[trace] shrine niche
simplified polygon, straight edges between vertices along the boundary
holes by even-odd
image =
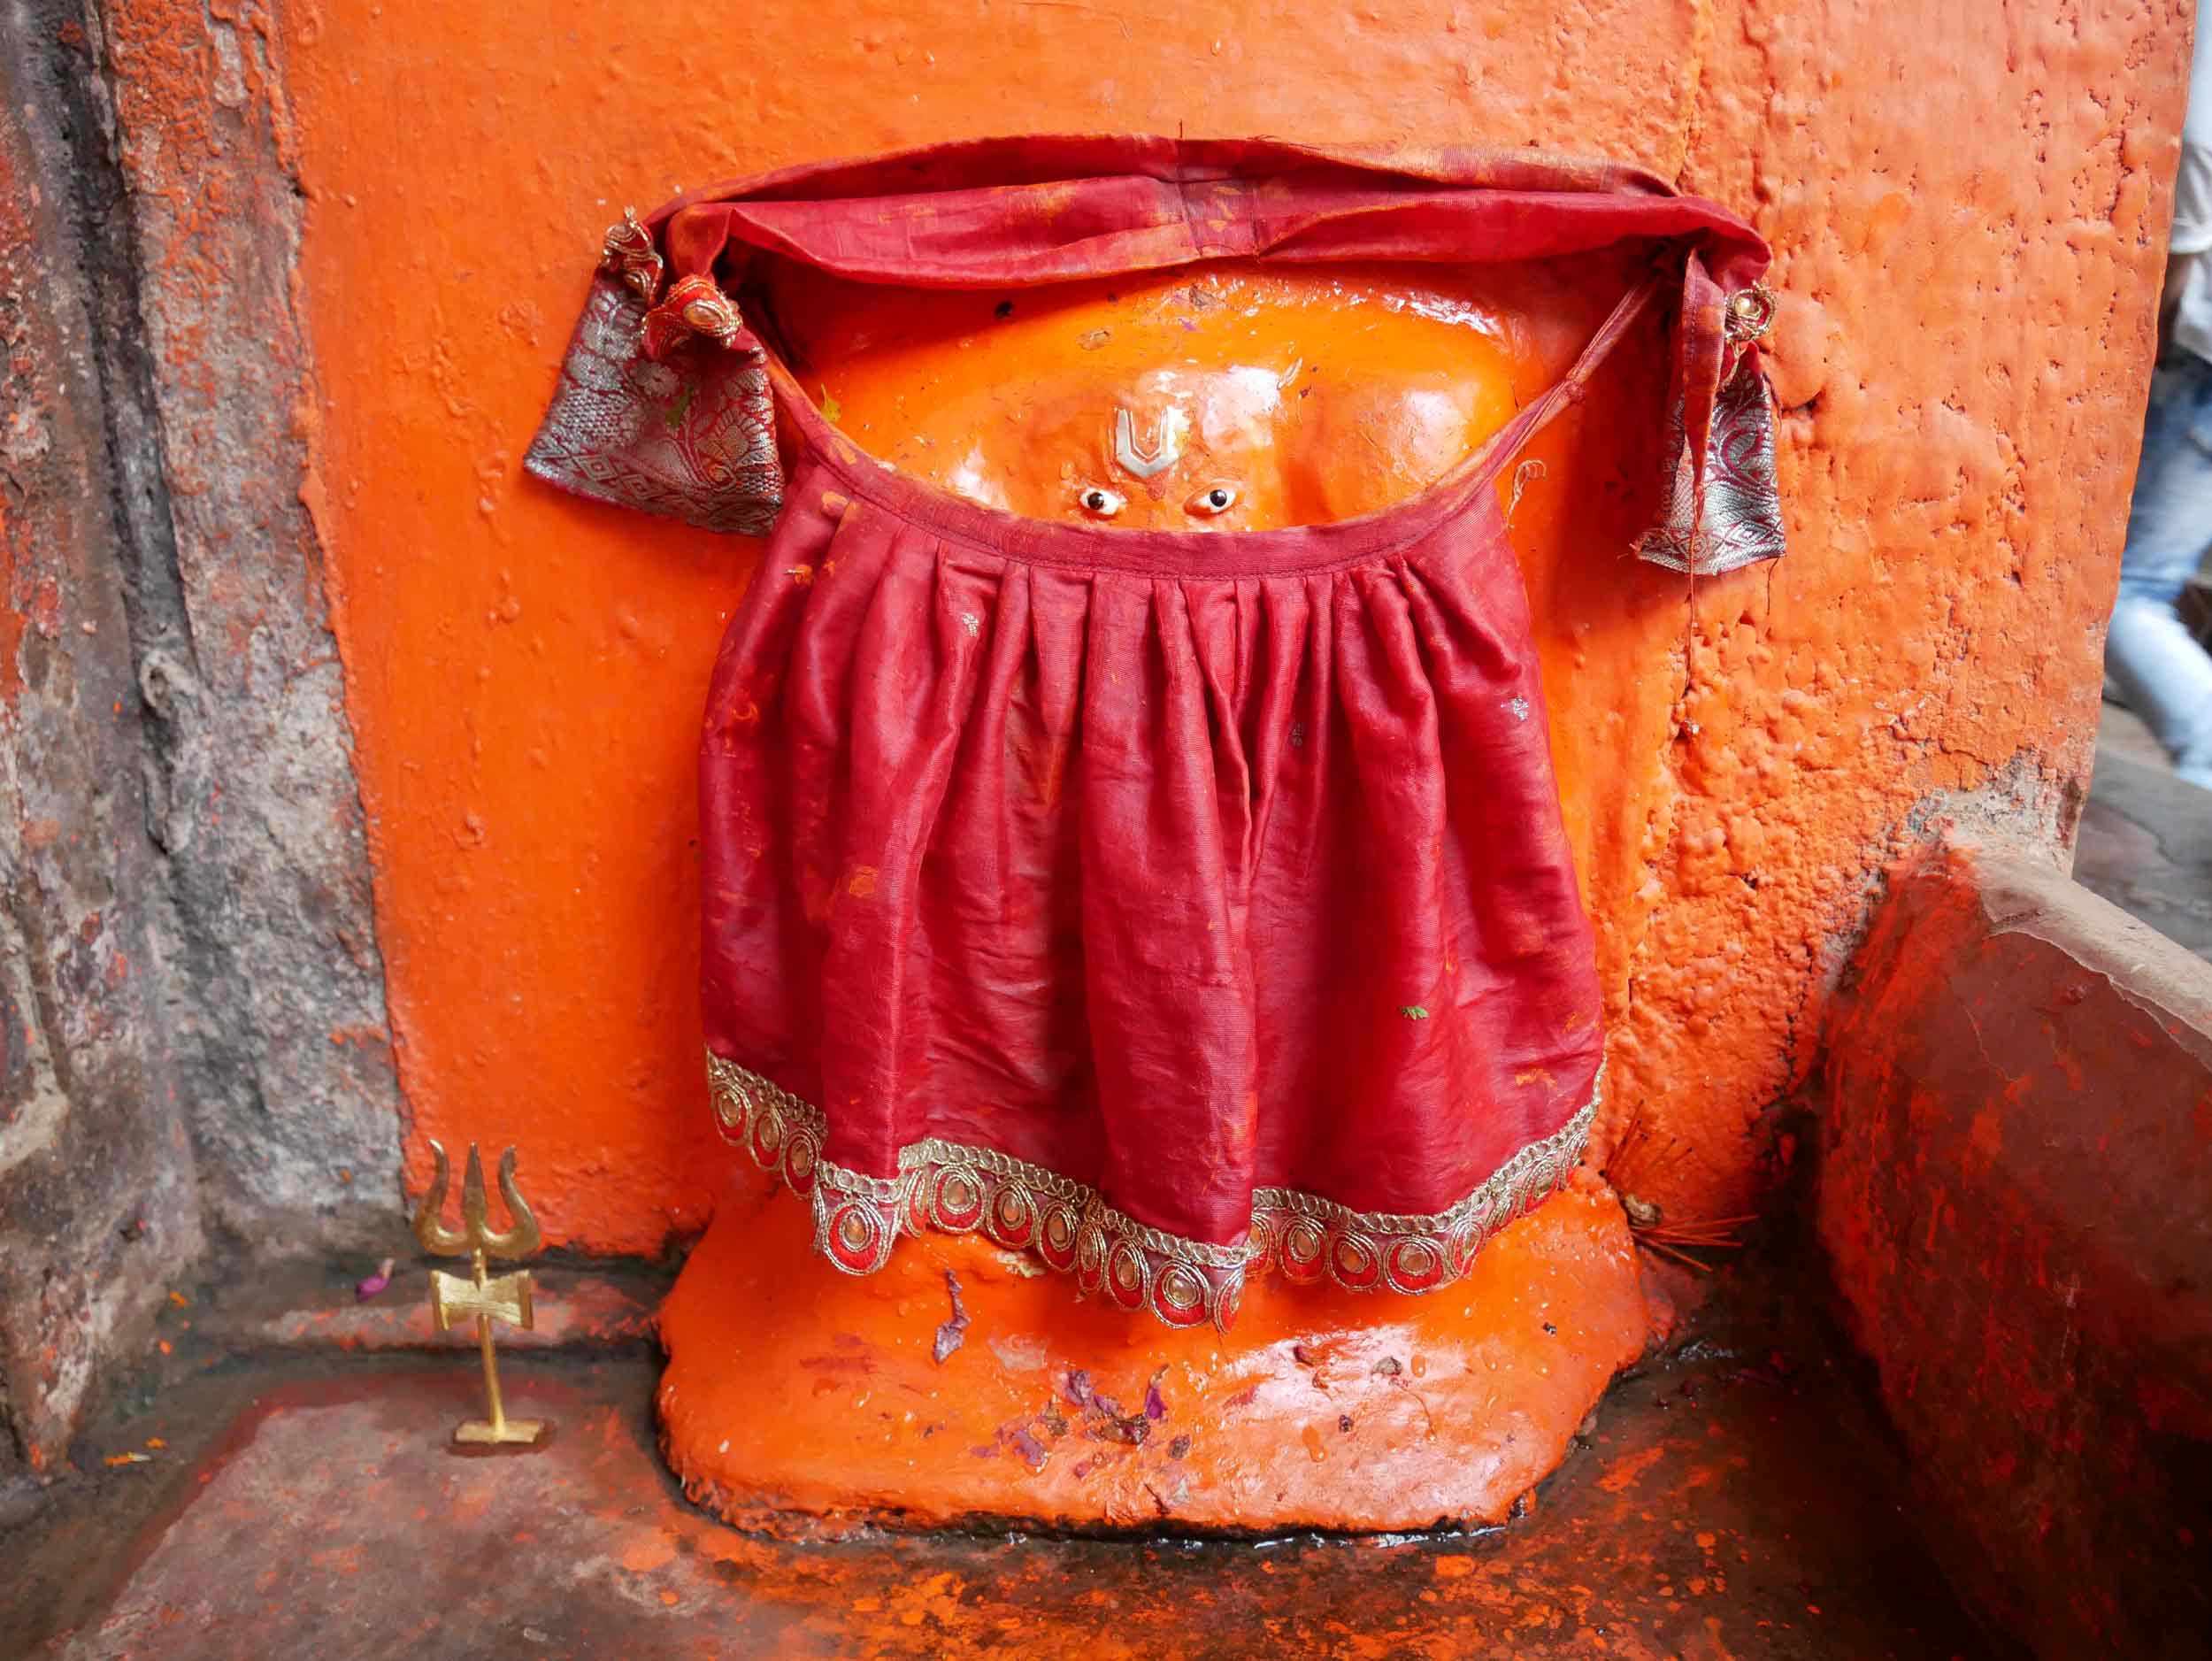
[[[1560,811],[1510,515],[1548,465],[1525,447],[1585,396],[1624,339],[1668,339],[1669,381],[1642,425],[1669,434],[1645,560],[1709,574],[1779,553],[1770,408],[1755,343],[1773,317],[1763,244],[1737,220],[1632,171],[1475,156],[1403,165],[1277,146],[1102,140],[975,144],[711,190],[618,225],[531,466],[582,493],[770,538],[709,690],[701,766],[707,1076],[725,1137],[803,1202],[826,1267],[871,1276],[933,1236],[933,1297],[902,1296],[890,1350],[928,1358],[884,1456],[910,1462],[962,1370],[1020,1373],[987,1435],[999,1473],[941,1484],[937,1510],[1256,1526],[1311,1519],[1282,1484],[1256,1509],[1226,1482],[1227,1465],[1318,1462],[1277,1407],[1245,1414],[1228,1461],[1166,1420],[1244,1373],[1234,1333],[1262,1279],[1279,1321],[1317,1291],[1381,1294],[1380,1310],[1331,1309],[1329,1321],[1362,1354],[1382,1324],[1407,1353],[1368,1356],[1366,1375],[1437,1419],[1417,1377],[1447,1351],[1465,1372],[1430,1383],[1455,1413],[1496,1318],[1476,1299],[1440,1325],[1393,1304],[1463,1281],[1487,1247],[1570,1184],[1600,1105],[1604,1040],[1591,936]],[[915,1511],[916,1496],[841,1441],[843,1386],[765,1359],[847,1337],[846,1293],[818,1270],[805,1298],[733,1295],[792,1237],[773,1209],[719,1211],[664,1319],[667,1445],[687,1485],[737,1516],[794,1486],[746,1425],[772,1423],[787,1450],[818,1403],[833,1510]],[[1141,1456],[1154,1519],[1046,1488],[1066,1408]],[[1362,1526],[1494,1511],[1497,1472],[1442,1489],[1383,1461]],[[1000,1283],[1048,1270],[1087,1305],[1056,1314]],[[1635,1323],[1613,1311],[1583,1355],[1601,1379]],[[1148,1374],[1088,1352],[1118,1319]],[[995,1362],[957,1360],[983,1305]],[[1534,349],[1545,333],[1576,342],[1562,362]]]
[[[1149,11],[1071,4],[708,10],[122,5],[0,19],[10,291],[0,643],[11,882],[0,999],[0,1654],[1176,1656],[2163,1654],[2208,1632],[2206,1441],[2208,976],[2088,890],[2147,891],[2098,681],[2143,413],[2189,71],[2188,9],[1694,7]],[[1572,915],[1499,904],[1565,871],[1589,927],[1601,1081],[1515,950]],[[1420,518],[1474,457],[1462,559],[1364,547],[1290,574],[1291,550]],[[1702,508],[1779,499],[1787,557],[1686,574]],[[1070,109],[1171,135],[1258,131],[1401,147],[949,138],[1060,125]],[[1648,281],[1657,288],[1539,430],[1507,438]],[[1731,232],[1695,196],[1772,248],[1747,281]]]

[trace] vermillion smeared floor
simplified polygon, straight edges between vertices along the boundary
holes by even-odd
[[[1402,1540],[1157,1542],[879,1535],[833,1543],[785,1543],[738,1534],[684,1503],[655,1454],[648,1407],[657,1372],[647,1355],[518,1357],[510,1364],[514,1409],[556,1420],[552,1444],[537,1454],[465,1457],[447,1450],[449,1425],[473,1410],[472,1358],[313,1355],[206,1368],[107,1429],[101,1448],[157,1450],[148,1464],[105,1466],[17,1534],[33,1605],[0,1617],[0,1651],[35,1641],[33,1621],[68,1625],[47,1653],[70,1657],[1943,1657],[1982,1655],[1916,1538],[1898,1470],[1822,1337],[1763,1330],[1694,1344],[1685,1358],[1620,1385],[1530,1515],[1482,1535]]]

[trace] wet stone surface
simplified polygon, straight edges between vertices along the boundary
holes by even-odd
[[[2196,954],[2212,960],[2212,793],[2176,778],[2147,734],[2133,746],[2101,741],[2090,796],[2080,824],[2074,870],[2075,880]],[[2108,729],[2117,725],[2108,708]]]
[[[80,1454],[88,1475],[0,1543],[25,1567],[14,1608],[0,1611],[0,1651],[79,1657],[271,1655],[949,1657],[1948,1657],[1985,1656],[1916,1538],[1901,1473],[1827,1337],[1793,1326],[1737,1321],[1614,1389],[1564,1468],[1517,1522],[1479,1534],[1413,1539],[1148,1542],[890,1534],[802,1544],[738,1534],[685,1503],[653,1450],[650,1356],[515,1356],[510,1364],[511,1410],[555,1420],[552,1442],[537,1453],[468,1457],[447,1450],[446,1432],[475,1407],[470,1357],[316,1355],[205,1365],[143,1396]],[[144,1464],[104,1463],[159,1444]]]

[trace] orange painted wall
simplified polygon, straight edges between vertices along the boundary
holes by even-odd
[[[692,730],[711,651],[750,570],[753,547],[568,500],[519,473],[604,223],[687,185],[817,157],[1000,130],[1080,127],[1548,146],[1634,159],[1748,213],[1776,244],[1786,304],[1774,355],[1793,550],[1781,567],[1683,589],[1624,565],[1612,509],[1526,548],[1569,806],[1603,937],[1614,1039],[1612,1118],[1650,1127],[1634,1181],[1675,1211],[1738,1210],[1761,1183],[1759,1119],[1802,1073],[1840,934],[1855,926],[1874,873],[1932,795],[2003,784],[2024,834],[2057,844],[2084,773],[2143,387],[2185,55],[2183,0],[2069,6],[1739,0],[1415,0],[1386,8],[856,0],[480,7],[391,0],[284,8],[273,35],[308,208],[298,285],[322,391],[311,503],[326,544],[355,726],[414,1179],[425,1175],[424,1139],[516,1141],[550,1239],[637,1251],[702,1223],[728,1164],[708,1127],[694,1001]],[[1609,467],[1611,439],[1585,421],[1581,465]]]

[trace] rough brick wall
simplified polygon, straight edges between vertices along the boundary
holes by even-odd
[[[399,1122],[367,897],[367,863],[318,556],[297,497],[307,381],[289,327],[294,196],[271,104],[256,96],[253,35],[196,12],[188,32],[193,96],[166,100],[155,135],[119,68],[138,47],[89,8],[35,4],[1,11],[0,334],[5,414],[0,427],[0,1472],[51,1467],[109,1361],[139,1348],[165,1288],[216,1237],[265,1251],[389,1237],[396,1202]]]
[[[121,188],[142,354],[139,398],[159,438],[163,503],[134,529],[134,649],[151,724],[150,828],[165,857],[174,911],[162,942],[179,1007],[178,1087],[189,1106],[212,1219],[264,1246],[385,1234],[397,1196],[397,1104],[369,896],[369,871],[337,657],[324,603],[322,561],[301,497],[302,452],[318,406],[293,315],[298,201],[284,107],[267,71],[265,13],[136,3],[88,19],[85,69]]]
[[[129,642],[118,512],[122,482],[111,465],[92,296],[72,204],[70,136],[34,56],[0,29],[0,83],[12,119],[0,125],[0,547],[5,581],[0,604],[0,1473],[53,1464],[108,1355],[142,1342],[167,1273],[202,1249],[191,1152],[161,1064],[165,1026],[152,927],[162,882],[157,852],[146,834],[145,727]]]

